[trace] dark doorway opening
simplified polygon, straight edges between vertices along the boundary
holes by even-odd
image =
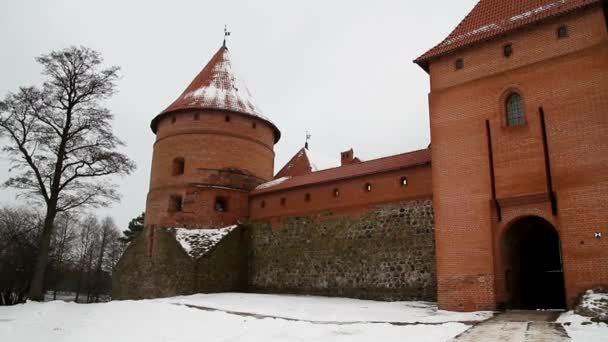
[[[548,222],[540,217],[530,216],[515,221],[507,232],[504,241],[506,268],[506,288],[508,296],[508,309],[524,309],[528,310],[543,309],[566,309],[565,292],[559,235],[554,227]]]

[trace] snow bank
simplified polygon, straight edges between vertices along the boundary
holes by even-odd
[[[218,312],[211,312],[172,304],[177,298],[134,301],[117,301],[100,304],[79,304],[56,301],[47,303],[28,303],[11,307],[0,307],[0,341],[91,342],[127,342],[140,341],[153,342],[246,341],[250,342],[333,341],[344,342],[381,341],[417,341],[434,342],[447,341],[466,330],[470,326],[460,323],[448,323],[437,325],[418,325],[400,326],[388,324],[319,324],[278,319],[261,319]],[[325,299],[314,299],[318,309],[328,313],[333,312],[346,313],[352,306],[351,300]],[[282,302],[279,295],[264,306],[277,305],[277,312],[285,310],[298,298],[286,296]],[[255,296],[231,294],[223,298],[240,299],[249,305],[260,302]],[[417,304],[408,305],[402,302],[401,311],[416,310]],[[376,310],[372,302],[362,301],[357,305],[373,305],[367,308],[370,312]],[[213,295],[209,295],[206,300],[213,300]],[[222,300],[221,294],[216,300]],[[178,300],[188,299],[183,297]]]
[[[184,251],[192,258],[199,258],[205,254],[220,241],[237,226],[235,225],[217,229],[198,229],[176,228],[171,228],[175,233],[176,240],[178,241]]]
[[[559,317],[558,322],[563,324],[570,337],[576,342],[604,342],[608,341],[608,324],[604,323],[608,320],[608,292],[605,290],[588,290],[583,296],[579,304],[574,311],[570,311],[563,314]]]

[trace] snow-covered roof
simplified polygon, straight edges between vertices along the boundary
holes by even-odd
[[[274,186],[279,184],[291,178],[292,177],[286,176],[288,177],[283,177],[275,179],[271,181],[264,183],[261,184],[256,187],[255,190],[259,190]]]
[[[280,133],[274,124],[266,117],[262,113],[258,106],[257,106],[249,89],[233,69],[229,51],[225,46],[222,46],[203,69],[177,99],[158,116],[153,120],[151,126],[155,133],[158,119],[162,115],[167,113],[185,109],[214,109],[225,110],[257,117],[271,124],[275,132],[275,143],[279,139]]]
[[[236,225],[215,229],[198,229],[176,228],[171,228],[175,233],[176,240],[188,255],[193,258],[199,258],[204,255],[216,245],[228,234],[238,226]]]

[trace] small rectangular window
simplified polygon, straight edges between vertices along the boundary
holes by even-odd
[[[462,58],[458,58],[455,62],[455,68],[456,70],[460,70],[464,68],[464,60]]]
[[[173,176],[182,175],[184,174],[185,166],[185,160],[182,158],[175,158],[173,162],[173,166],[172,173]]]
[[[183,203],[182,196],[178,195],[174,195],[170,197],[170,201],[168,211],[171,212],[181,212],[183,207]]]
[[[566,38],[569,36],[568,29],[569,28],[565,25],[561,25],[563,26],[559,26],[557,30],[557,35],[559,39]]]

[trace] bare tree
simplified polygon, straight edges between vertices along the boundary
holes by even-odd
[[[43,66],[43,73],[47,78],[41,89],[34,87],[22,87],[15,93],[9,93],[0,105],[0,132],[9,142],[2,148],[11,161],[11,171],[18,173],[7,180],[5,186],[16,188],[42,201],[46,207],[45,217],[33,276],[30,284],[29,299],[42,300],[44,280],[55,219],[58,213],[85,206],[94,207],[104,206],[119,198],[115,185],[103,181],[103,176],[130,174],[136,166],[125,154],[117,152],[117,148],[125,144],[112,133],[111,122],[113,115],[100,102],[114,94],[119,67],[101,68],[102,59],[100,53],[85,47],[72,47],[38,57],[37,61]]]

